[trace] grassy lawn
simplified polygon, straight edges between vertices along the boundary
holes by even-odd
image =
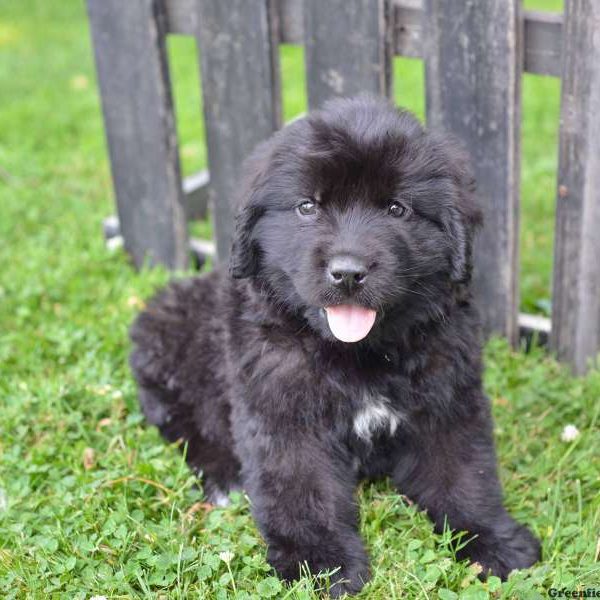
[[[161,269],[134,273],[121,253],[107,251],[101,237],[101,219],[114,210],[84,7],[79,0],[0,0],[0,437],[0,593],[9,598],[163,597],[168,598],[316,598],[307,577],[291,588],[282,587],[265,562],[265,548],[252,521],[245,497],[235,497],[232,509],[210,509],[175,448],[164,445],[155,430],[143,424],[127,364],[127,326],[147,295],[170,277]],[[549,587],[600,586],[600,501],[598,464],[600,395],[600,371],[576,380],[542,352],[514,353],[500,340],[488,343],[486,387],[493,401],[502,478],[510,511],[530,526],[543,541],[544,561],[529,571],[515,574],[502,586],[495,577],[482,585],[471,567],[453,562],[448,535],[435,536],[427,518],[384,484],[363,486],[359,493],[362,531],[372,558],[373,581],[360,597],[380,599],[399,598],[545,598]],[[545,312],[549,302],[559,85],[555,79],[524,77],[522,277],[523,307]],[[183,38],[170,40],[184,170],[190,173],[206,164],[193,42]],[[287,119],[305,109],[301,49],[288,47],[282,50],[285,114]],[[395,60],[397,101],[423,115],[423,75],[420,61]],[[571,423],[581,432],[573,442],[561,441],[561,431]],[[559,3],[539,0],[527,6],[559,8]]]

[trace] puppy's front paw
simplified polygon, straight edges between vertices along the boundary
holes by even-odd
[[[365,560],[364,564],[348,566],[342,567],[330,577],[329,595],[333,598],[339,598],[347,594],[352,595],[357,594],[370,579],[368,565]]]
[[[541,559],[541,548],[540,543],[526,527],[511,520],[509,524],[487,536],[481,536],[471,541],[459,554],[469,557],[473,561],[482,565],[484,577],[490,572],[503,580],[507,579],[510,572],[516,569],[526,569]]]
[[[329,595],[333,598],[338,598],[346,594],[357,594],[370,579],[367,557],[361,545],[357,545],[342,552],[338,551],[334,552],[325,541],[321,547],[301,550],[297,549],[292,551],[274,546],[269,546],[267,560],[276,571],[280,578],[286,581],[292,581],[299,578],[303,574],[302,570],[307,564],[311,574],[316,574],[337,569],[330,577]]]

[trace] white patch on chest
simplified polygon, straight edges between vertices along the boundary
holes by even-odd
[[[377,432],[387,430],[393,436],[401,420],[399,414],[390,408],[390,404],[388,399],[382,396],[373,396],[365,395],[364,404],[355,415],[353,421],[353,430],[358,437],[366,441],[370,441],[373,435]]]

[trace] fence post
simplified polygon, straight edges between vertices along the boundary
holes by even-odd
[[[450,132],[462,140],[472,157],[477,180],[479,198],[484,210],[485,226],[476,243],[474,285],[480,309],[485,334],[497,333],[507,336],[514,344],[517,340],[518,288],[518,261],[520,158],[520,82],[522,63],[522,23],[519,0],[424,0],[424,53],[426,60],[427,119],[430,126]]]
[[[210,172],[210,191],[214,220],[218,261],[224,261],[229,255],[233,225],[233,201],[239,180],[241,164],[257,143],[267,138],[280,124],[280,101],[276,12],[272,0],[195,0],[198,13],[197,37],[199,42],[203,98]]]
[[[185,214],[169,76],[164,38],[166,31],[164,7],[162,0],[88,0],[88,9],[95,52],[96,65],[120,224],[126,248],[138,268],[147,258],[151,264],[161,263],[173,269],[185,268],[188,260],[187,226]]]
[[[600,6],[596,0],[578,0],[566,3],[563,45],[561,118],[556,226],[552,328],[552,344],[560,359],[568,361],[576,373],[584,373],[589,361],[600,352],[600,69]]]
[[[305,53],[309,104],[311,108],[319,107],[328,97],[353,95],[363,91],[388,96],[391,88],[391,25],[389,0],[304,0],[304,23]]]

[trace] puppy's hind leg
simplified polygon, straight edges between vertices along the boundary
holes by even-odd
[[[210,380],[203,379],[203,374],[211,370],[194,356],[190,331],[199,335],[197,324],[190,322],[186,309],[190,303],[191,283],[182,282],[168,287],[149,303],[148,309],[140,314],[133,324],[130,331],[133,347],[130,357],[130,365],[138,385],[140,405],[147,420],[158,428],[163,436],[172,443],[181,441],[180,449],[185,452],[186,461],[195,473],[203,475],[204,488],[211,502],[223,504],[230,490],[239,487],[239,463],[231,449],[233,445],[230,430],[228,408],[224,401],[217,402],[218,394],[210,392]],[[206,347],[206,356],[218,355],[218,348]],[[209,394],[212,399],[208,404],[202,394]],[[205,343],[210,344],[210,337],[206,332]]]
[[[158,427],[163,437],[172,443],[180,441],[180,450],[185,453],[186,462],[195,474],[201,477],[205,495],[209,503],[219,506],[227,506],[229,492],[241,489],[239,462],[231,450],[231,442],[226,439],[209,439],[200,432],[195,422],[192,407],[178,403],[172,392],[160,386],[140,386],[139,391],[140,404],[148,422]]]

